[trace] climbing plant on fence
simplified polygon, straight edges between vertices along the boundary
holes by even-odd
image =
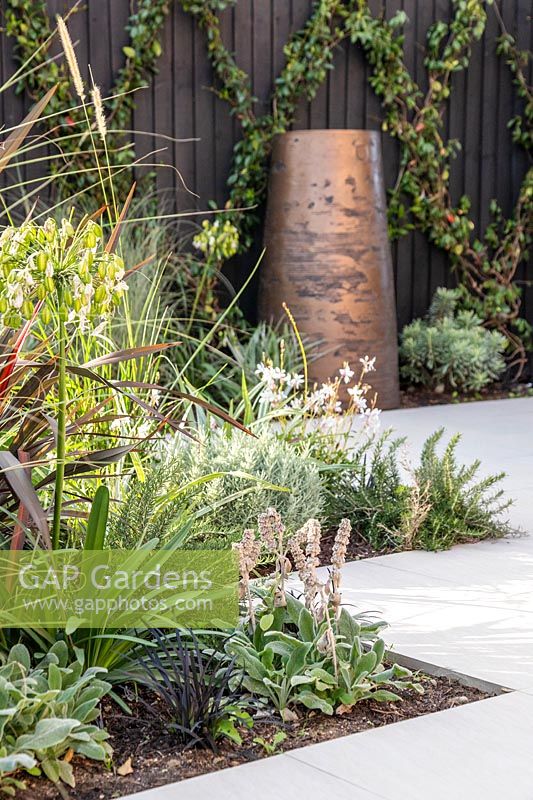
[[[415,226],[426,234],[431,242],[446,251],[459,274],[464,304],[475,311],[489,327],[499,329],[511,341],[510,360],[520,373],[525,363],[525,346],[529,340],[532,328],[520,316],[521,290],[515,281],[518,265],[526,258],[531,240],[533,216],[533,167],[528,170],[521,186],[513,214],[505,219],[496,200],[491,203],[492,221],[482,235],[473,235],[475,225],[469,216],[470,202],[467,196],[461,197],[457,205],[453,203],[450,192],[450,163],[461,143],[443,138],[443,112],[451,92],[450,83],[453,73],[468,66],[471,43],[482,36],[486,19],[485,4],[465,0],[454,4],[454,15],[450,23],[438,21],[428,31],[425,63],[428,73],[428,91],[424,94],[410,76],[403,59],[403,38],[395,30],[406,20],[402,13],[387,24],[373,18],[364,2],[359,2],[357,12],[346,14],[346,26],[352,42],[361,45],[372,68],[370,83],[381,100],[385,115],[384,128],[401,143],[400,172],[395,186],[390,194],[389,219],[393,237],[399,237]],[[512,70],[520,96],[525,100],[524,117],[516,117],[510,122],[515,140],[530,150],[533,118],[532,95],[523,71],[529,55],[518,51],[511,36],[504,32],[498,46]]]
[[[520,315],[521,289],[514,279],[520,262],[526,257],[531,235],[533,200],[533,168],[526,173],[513,214],[505,220],[496,201],[492,203],[493,220],[483,235],[476,238],[467,195],[454,206],[450,194],[450,163],[461,143],[443,138],[443,109],[449,98],[451,75],[468,67],[472,44],[482,36],[486,21],[486,0],[454,0],[451,22],[438,21],[428,30],[426,60],[429,90],[424,94],[405,66],[402,29],[407,19],[403,11],[388,19],[372,14],[366,0],[317,0],[306,26],[294,35],[285,47],[286,63],[274,86],[270,113],[256,117],[250,79],[237,65],[222,39],[218,12],[235,0],[182,0],[182,4],[206,33],[208,54],[217,80],[218,95],[229,103],[233,113],[242,123],[243,139],[235,145],[229,180],[229,210],[259,205],[265,198],[269,157],[273,136],[290,128],[300,96],[312,100],[331,66],[335,47],[346,38],[361,47],[371,67],[370,84],[382,102],[385,115],[383,126],[401,145],[400,171],[389,201],[390,236],[396,239],[415,227],[423,231],[433,243],[446,251],[459,274],[465,306],[475,309],[488,326],[500,330],[511,341],[510,360],[519,375],[525,363],[531,327]],[[532,102],[524,71],[529,55],[518,51],[511,36],[504,32],[498,47],[512,70],[520,96],[525,100],[524,116],[511,120],[515,140],[531,150]],[[250,212],[240,215],[243,248],[249,246],[256,217]]]
[[[29,73],[16,89],[20,92],[26,91],[33,100],[37,100],[52,86],[58,84],[58,89],[47,106],[47,113],[57,115],[54,119],[55,125],[49,136],[60,141],[61,156],[51,163],[52,171],[65,174],[65,183],[71,188],[83,190],[94,185],[94,176],[85,168],[92,160],[92,154],[85,154],[80,146],[80,136],[76,129],[79,122],[84,129],[85,117],[71,91],[71,86],[66,65],[52,56],[54,26],[48,14],[46,0],[7,0],[4,16],[5,31],[15,42],[14,53],[20,62],[24,63],[37,53],[32,63],[40,68]],[[116,181],[127,191],[132,180],[128,168],[135,158],[131,141],[121,133],[130,127],[131,113],[134,107],[134,91],[145,85],[148,77],[157,71],[156,62],[162,51],[159,36],[166,16],[170,9],[169,0],[139,0],[125,27],[129,36],[128,45],[123,48],[124,62],[117,75],[110,93],[111,97],[106,105],[110,112],[107,120],[110,146],[114,145],[113,164],[119,170]],[[61,188],[61,181],[53,184]],[[88,113],[92,113],[92,108],[87,106]]]
[[[461,143],[444,138],[442,115],[450,96],[452,75],[468,67],[472,44],[483,35],[490,0],[454,0],[451,22],[436,21],[427,32],[426,65],[429,91],[423,93],[405,65],[402,30],[407,17],[400,11],[390,19],[372,14],[366,0],[316,0],[307,23],[284,45],[285,64],[274,85],[269,113],[257,116],[250,78],[238,65],[223,40],[219,13],[237,0],[179,0],[205,33],[208,55],[214,71],[217,94],[228,103],[243,132],[235,147],[228,182],[227,217],[240,228],[242,250],[250,246],[258,216],[254,210],[265,198],[269,158],[273,137],[291,127],[300,97],[311,101],[332,67],[335,46],[347,39],[362,49],[371,68],[369,80],[384,110],[383,128],[401,144],[400,170],[389,200],[390,237],[397,238],[416,228],[424,232],[432,243],[446,251],[458,273],[464,304],[477,312],[489,327],[500,330],[511,341],[510,360],[519,373],[525,362],[525,350],[531,331],[527,322],[520,318],[521,290],[515,279],[518,266],[525,259],[532,234],[533,194],[533,167],[525,175],[512,216],[504,218],[496,200],[491,205],[492,221],[484,232],[476,237],[466,195],[454,205],[450,193],[450,165]],[[126,61],[114,88],[115,99],[113,110],[117,128],[126,127],[133,100],[130,90],[144,83],[161,50],[158,37],[170,1],[138,0],[137,11],[128,22],[130,45],[124,48]],[[509,121],[515,142],[532,153],[533,95],[525,76],[530,54],[518,51],[515,41],[503,28],[497,50],[509,65],[518,94],[524,101],[524,113]],[[39,0],[39,15],[32,0],[8,0],[9,17],[8,32],[16,36],[21,58],[51,34],[44,0]],[[30,90],[36,94],[63,74],[54,62],[35,75]],[[69,88],[62,85],[58,103],[64,102]],[[21,30],[21,20],[34,31]]]

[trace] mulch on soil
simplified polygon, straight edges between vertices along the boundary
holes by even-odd
[[[379,551],[374,548],[357,533],[357,531],[352,531],[348,545],[346,556],[346,561],[356,561],[383,555],[394,552],[393,549]],[[332,561],[332,554],[335,538],[337,531],[333,530],[322,535],[321,542],[321,548],[319,556],[321,566],[329,566]]]
[[[283,723],[278,719],[270,718],[256,721],[253,730],[242,730],[243,742],[240,747],[228,741],[221,742],[215,755],[210,750],[186,749],[164,731],[156,721],[146,717],[146,710],[142,704],[132,706],[132,716],[126,716],[112,701],[105,701],[103,708],[103,720],[111,736],[111,743],[115,751],[113,767],[109,770],[100,765],[80,759],[75,762],[76,789],[63,789],[63,794],[43,779],[29,779],[26,790],[17,794],[18,800],[54,800],[67,797],[73,800],[107,800],[267,757],[264,746],[253,741],[260,736],[269,743],[280,729],[288,736],[276,750],[276,754],[335,738],[380,727],[389,724],[484,699],[488,694],[446,678],[431,678],[424,675],[421,679],[426,693],[420,695],[411,690],[402,693],[402,703],[361,702],[345,715],[329,717],[309,711],[294,723]],[[122,767],[122,772],[131,772],[121,776],[117,770]]]
[[[413,408],[424,406],[451,404],[489,400],[507,399],[532,396],[532,383],[520,383],[510,384],[496,383],[478,392],[467,393],[449,392],[436,393],[434,390],[417,387],[411,387],[401,390],[400,397],[400,408]]]

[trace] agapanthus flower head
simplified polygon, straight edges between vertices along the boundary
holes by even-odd
[[[208,220],[204,220],[202,224],[202,230],[193,239],[193,246],[205,254],[207,258],[218,262],[227,260],[236,254],[239,246],[239,233],[237,228],[228,220],[224,220],[218,218],[213,221]]]
[[[84,329],[90,323],[97,324],[114,312],[127,288],[124,280],[125,272],[123,260],[117,255],[105,251],[102,230],[99,224],[93,220],[86,218],[76,227],[66,217],[58,223],[50,217],[42,225],[29,221],[17,227],[7,227],[0,233],[0,323],[8,327],[19,327],[22,320],[31,318],[38,306],[43,323],[48,324],[54,312],[61,314],[63,319]]]

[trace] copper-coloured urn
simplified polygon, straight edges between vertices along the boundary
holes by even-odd
[[[259,311],[261,319],[276,320],[283,316],[282,302],[287,303],[301,332],[313,340],[321,340],[322,357],[310,363],[310,379],[320,383],[335,376],[343,360],[357,366],[360,356],[376,356],[376,372],[371,374],[373,388],[378,392],[378,407],[393,408],[399,405],[397,329],[393,273],[387,230],[386,205],[379,133],[375,131],[349,130],[304,130],[283,134],[276,138],[272,156],[264,240],[266,251],[261,273]]]

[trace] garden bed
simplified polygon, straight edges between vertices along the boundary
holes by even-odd
[[[401,391],[400,402],[400,408],[415,408],[423,406],[452,404],[490,400],[511,399],[531,396],[533,392],[533,386],[530,382],[509,384],[497,383],[491,385],[478,392],[455,392],[445,391],[440,393],[428,388],[416,387],[410,387]]]
[[[378,550],[360,536],[353,532],[347,547],[347,561],[354,561],[381,556],[395,551],[393,548]],[[321,541],[320,566],[329,566],[331,563],[336,531],[331,531],[324,534]]]
[[[227,768],[316,743],[360,732],[487,698],[489,694],[447,678],[423,676],[424,694],[409,690],[400,692],[402,703],[380,703],[369,701],[358,703],[350,713],[330,717],[314,712],[302,713],[298,721],[283,724],[280,719],[271,717],[256,721],[252,730],[242,730],[243,741],[240,746],[224,740],[214,755],[210,750],[186,749],[161,730],[161,725],[147,717],[143,703],[132,703],[132,716],[127,716],[111,701],[105,701],[102,710],[104,722],[111,736],[110,741],[114,749],[114,764],[111,770],[102,769],[102,765],[80,759],[75,765],[76,789],[62,789],[62,795],[50,782],[40,779],[27,779],[27,790],[17,793],[18,800],[55,800],[66,796],[75,800],[106,800]],[[283,741],[272,747],[273,738],[281,731],[287,736]]]

